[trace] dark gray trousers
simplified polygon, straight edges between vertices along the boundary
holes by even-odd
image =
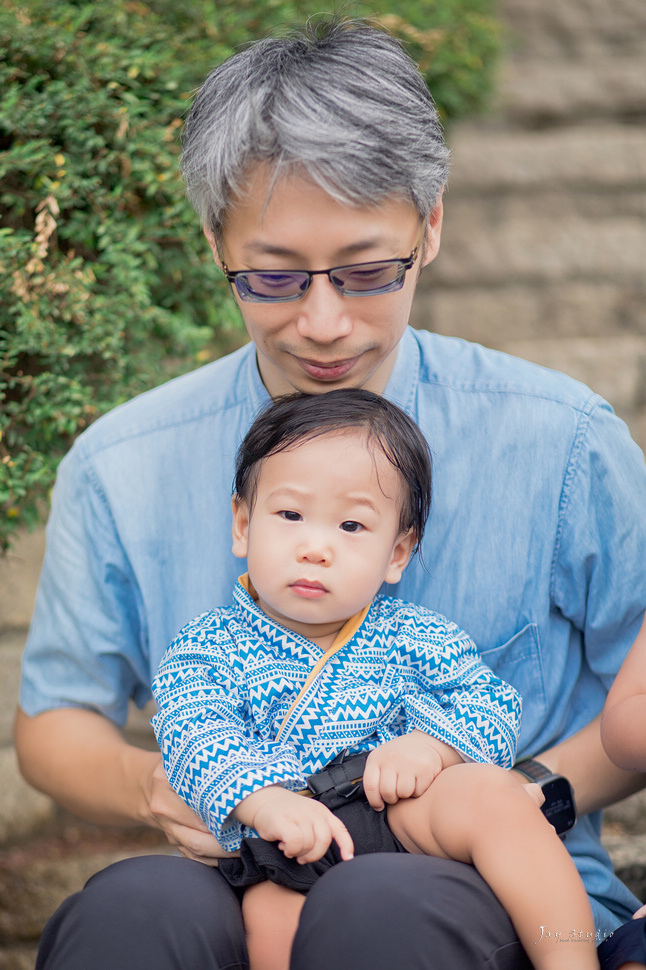
[[[292,954],[291,970],[451,970],[532,970],[508,918],[485,883],[471,866],[417,855],[377,854],[357,857],[330,870],[314,886],[307,897]],[[43,932],[36,970],[238,970],[249,970],[238,897],[216,870],[177,857],[149,856],[118,863],[92,877],[83,890],[64,902]]]

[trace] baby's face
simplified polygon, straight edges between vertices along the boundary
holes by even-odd
[[[377,447],[369,449],[363,436],[352,431],[324,435],[264,459],[259,473],[256,499],[250,517],[247,505],[234,506],[234,554],[247,558],[249,574],[263,610],[280,624],[313,640],[330,636],[374,597],[383,582],[397,583],[410,555],[414,537],[400,535],[399,524],[403,484],[400,474]]]

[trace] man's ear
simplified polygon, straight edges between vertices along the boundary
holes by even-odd
[[[441,233],[443,218],[443,202],[441,194],[435,206],[429,215],[427,230],[425,235],[423,255],[420,266],[422,267],[427,265],[434,260],[439,251]]]
[[[222,266],[214,233],[211,228],[204,224],[202,227],[205,237],[211,249],[215,263],[222,271]]]
[[[245,501],[237,496],[232,497],[232,516],[233,520],[232,531],[232,551],[235,556],[239,558],[244,558],[247,556],[249,523],[250,517],[248,505]]]
[[[412,529],[408,532],[400,535],[395,543],[390,561],[385,575],[384,582],[390,584],[394,584],[400,581],[403,572],[411,557],[415,543],[415,534]]]

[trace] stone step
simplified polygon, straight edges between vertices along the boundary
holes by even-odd
[[[479,342],[499,348],[508,340],[609,338],[629,336],[637,339],[646,335],[646,282],[620,286],[610,280],[601,282],[589,281],[563,281],[549,286],[511,282],[507,285],[448,288],[424,284],[416,296],[411,317],[412,324],[416,327]]]
[[[45,548],[45,536],[42,527],[30,532],[21,529],[11,549],[6,555],[0,557],[0,631],[14,629],[23,630],[28,626],[32,614],[37,584]]]
[[[590,57],[584,60],[563,61],[556,59],[552,62],[521,57],[508,61],[501,71],[495,109],[502,114],[508,122],[527,128],[585,120],[597,121],[604,118],[643,120],[646,115],[646,43],[642,42],[638,51],[630,56],[622,55]]]
[[[569,280],[610,281],[620,286],[643,284],[646,261],[646,220],[626,214],[594,219],[567,210],[567,199],[556,194],[539,199],[521,198],[509,200],[504,205],[495,200],[474,205],[471,199],[447,196],[442,246],[439,255],[424,275],[424,287],[431,289],[438,286],[462,288],[483,285],[507,285],[515,283],[557,284]]]
[[[56,812],[52,800],[29,787],[19,774],[13,747],[8,746],[0,749],[0,777],[2,781],[0,788],[0,846],[10,844],[37,831],[50,822]]]
[[[0,748],[11,743],[13,722],[19,687],[21,655],[23,651],[25,639],[25,631],[10,630],[0,634]]]
[[[643,40],[646,29],[646,6],[642,0],[573,0],[503,0],[500,11],[511,32],[511,42],[525,55],[531,54],[545,58],[583,56],[599,48],[619,52],[633,52]]]
[[[174,851],[161,834],[151,831],[102,829],[78,822],[69,816],[65,816],[54,834],[0,852],[0,970],[33,970],[38,939],[47,920],[65,898],[81,889],[90,876],[107,866],[126,858],[144,854],[159,853],[169,854]]]
[[[481,199],[490,195],[554,193],[565,189],[576,198],[586,193],[611,192],[611,201],[616,204],[616,193],[643,192],[646,185],[646,130],[642,127],[616,123],[577,124],[567,127],[532,132],[497,129],[493,123],[485,121],[458,124],[447,131],[447,139],[452,150],[451,173],[446,201],[449,206],[453,195]]]

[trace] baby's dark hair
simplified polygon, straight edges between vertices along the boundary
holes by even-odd
[[[401,475],[405,488],[400,518],[401,533],[413,531],[417,548],[419,548],[431,506],[431,458],[427,442],[415,422],[401,409],[384,398],[369,391],[354,388],[337,390],[313,395],[300,393],[276,399],[258,415],[237,451],[234,490],[237,500],[244,500],[251,508],[254,503],[261,462],[271,455],[325,434],[355,430],[365,433],[368,444],[378,447]]]

